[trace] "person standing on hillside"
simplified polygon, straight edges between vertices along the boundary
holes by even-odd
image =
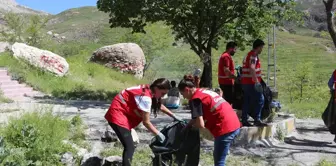
[[[265,44],[263,40],[258,39],[256,40],[255,40],[253,44],[253,48],[244,59],[243,61],[243,65],[241,78],[241,82],[244,94],[244,101],[242,111],[242,120],[243,126],[252,126],[248,121],[248,112],[251,107],[252,104],[256,114],[254,121],[254,125],[259,126],[266,126],[266,124],[262,122],[261,123],[260,117],[261,119],[261,113],[264,103],[263,89],[261,83],[262,80],[261,75],[261,63],[259,57],[258,57],[262,51]]]
[[[237,48],[237,44],[236,43],[231,41],[232,42],[227,43],[226,47],[226,51],[222,54],[219,60],[218,69],[218,82],[223,93],[223,98],[227,101],[232,105],[234,101],[235,96],[234,93],[234,81],[236,77],[234,74],[235,68],[232,58],[236,52]]]
[[[164,78],[156,79],[151,85],[141,85],[133,87],[128,88],[120,92],[113,100],[106,114],[105,113],[105,118],[108,122],[117,135],[124,148],[122,157],[123,161],[122,166],[130,166],[135,149],[131,133],[131,129],[135,128],[141,121],[147,129],[155,135],[160,142],[165,142],[165,136],[161,132],[156,129],[150,121],[150,116],[151,110],[156,115],[157,110],[160,109],[160,110],[174,119],[179,121],[183,121],[176,116],[164,106],[160,102],[161,97],[167,93],[171,87],[170,81]]]

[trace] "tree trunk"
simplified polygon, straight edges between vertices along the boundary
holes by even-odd
[[[212,68],[211,53],[211,49],[207,49],[209,50],[206,50],[206,56],[209,56],[202,59],[203,63],[204,66],[202,75],[200,85],[200,87],[212,88]]]
[[[323,0],[324,6],[325,4],[327,19],[327,24],[329,33],[333,41],[335,48],[336,46],[336,34],[333,22],[333,13],[332,15],[333,4],[334,0]]]

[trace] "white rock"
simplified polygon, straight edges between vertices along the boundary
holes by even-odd
[[[22,43],[14,43],[12,47],[13,54],[15,58],[20,60],[22,59],[26,61],[32,65],[41,69],[44,70],[48,71],[57,75],[58,76],[63,76],[67,73],[69,69],[69,65],[66,60],[62,57],[49,51],[45,50],[43,50],[33,47],[27,45]]]

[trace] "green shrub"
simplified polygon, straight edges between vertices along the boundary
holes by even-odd
[[[76,152],[68,145],[61,142],[69,137],[70,126],[71,126],[69,121],[61,119],[59,116],[54,116],[51,111],[46,110],[45,112],[40,111],[31,113],[27,113],[20,117],[20,119],[11,119],[7,125],[1,129],[1,134],[4,139],[2,143],[2,152],[0,156],[1,162],[4,165],[61,165],[60,161],[61,155],[67,152]]]

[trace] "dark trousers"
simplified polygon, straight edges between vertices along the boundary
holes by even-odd
[[[131,131],[127,129],[117,125],[113,123],[109,123],[109,124],[115,132],[123,146],[124,147],[122,159],[123,159],[122,164],[122,166],[131,166],[132,159],[135,149],[134,143],[133,140],[131,133]]]
[[[234,100],[235,100],[234,89],[234,85],[231,85],[227,84],[229,85],[224,84],[220,84],[220,87],[223,92],[223,98],[228,102],[231,104],[233,104]]]

